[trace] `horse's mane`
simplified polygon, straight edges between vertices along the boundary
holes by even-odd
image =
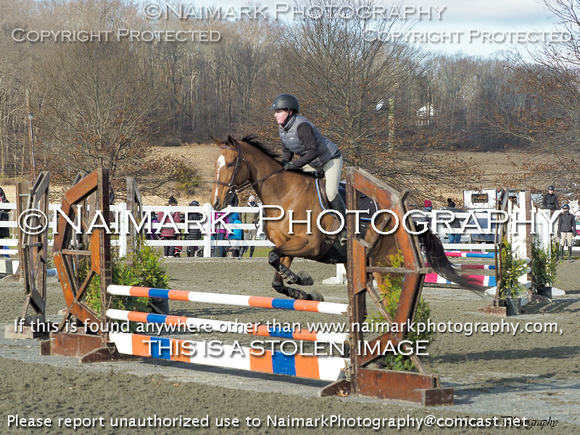
[[[277,160],[281,157],[280,153],[271,149],[266,145],[259,141],[256,135],[250,134],[241,139],[242,141],[247,143],[263,152],[269,156]]]

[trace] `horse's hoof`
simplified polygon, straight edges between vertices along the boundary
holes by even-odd
[[[319,293],[315,291],[309,293],[309,298],[314,301],[317,301],[324,302],[324,300],[323,296]]]
[[[286,295],[291,298],[297,300],[308,300],[309,298],[309,294],[301,290],[291,287],[286,287]]]
[[[308,273],[301,271],[297,274],[300,280],[300,285],[307,286],[315,284],[313,279]]]

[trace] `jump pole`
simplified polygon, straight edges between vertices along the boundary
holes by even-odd
[[[468,269],[487,270],[494,270],[496,269],[495,265],[490,265],[470,264],[453,264],[453,268],[454,267],[461,269]]]
[[[468,275],[467,278],[478,283],[483,286],[487,287],[491,287],[496,286],[496,276],[474,275]],[[425,283],[436,284],[456,284],[444,278],[435,273],[429,273],[425,275]]]
[[[446,251],[445,254],[449,257],[453,257],[476,258],[487,258],[491,259],[495,258],[495,252],[479,252],[459,251]]]
[[[304,300],[280,299],[276,298],[249,296],[222,294],[177,290],[141,287],[134,286],[108,285],[107,292],[111,295],[144,297],[196,302],[201,303],[209,303],[226,305],[243,306],[272,309],[282,309],[300,311],[316,312],[325,314],[346,315],[348,308],[347,304],[330,303]]]

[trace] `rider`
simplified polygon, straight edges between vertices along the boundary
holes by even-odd
[[[314,172],[323,171],[326,179],[326,192],[330,207],[340,213],[346,223],[346,206],[338,193],[338,189],[343,163],[341,152],[335,144],[319,132],[315,125],[299,114],[299,101],[291,94],[280,94],[274,100],[271,109],[275,111],[274,116],[278,124],[280,137],[283,143],[282,148],[283,152],[282,161],[285,170],[299,169],[306,172]],[[341,244],[346,243],[345,228],[338,236]],[[294,154],[300,157],[292,163]]]

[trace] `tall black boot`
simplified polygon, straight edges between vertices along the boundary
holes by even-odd
[[[559,254],[560,260],[562,260],[564,259],[564,248],[565,247],[561,246],[560,255]]]
[[[568,260],[572,260],[572,246],[570,246],[569,249],[568,256]]]
[[[339,241],[341,245],[345,245],[347,242],[346,219],[347,218],[346,211],[346,207],[342,199],[338,193],[336,196],[329,204],[332,209],[335,210],[342,215],[344,221],[344,225],[341,231],[338,235]]]

